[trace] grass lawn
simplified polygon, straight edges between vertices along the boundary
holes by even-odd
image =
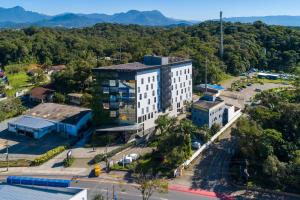
[[[9,90],[7,90],[7,94],[9,97],[13,97],[17,91],[19,91],[23,89],[30,88],[32,86],[29,82],[28,84],[29,76],[24,72],[18,72],[20,73],[13,74],[9,74],[7,75],[10,85],[13,88]]]
[[[225,82],[233,78],[234,78],[236,77],[228,74],[225,74],[222,80],[219,82],[217,83],[221,85],[225,83],[223,82]]]
[[[9,161],[9,167],[29,167],[31,162],[28,160],[22,159],[18,159],[20,160],[13,160]],[[7,167],[7,162],[5,161],[0,161],[0,168],[4,168]]]

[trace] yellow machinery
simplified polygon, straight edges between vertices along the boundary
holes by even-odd
[[[96,166],[95,164],[94,173],[96,177],[100,177],[99,176],[101,172],[101,169],[99,164],[97,164]]]

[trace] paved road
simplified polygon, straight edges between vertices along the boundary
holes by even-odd
[[[95,180],[85,181],[78,181],[77,183],[73,183],[72,186],[75,187],[87,188],[88,190],[88,200],[92,200],[95,195],[100,194],[101,194],[106,197],[107,193],[110,198],[112,197],[113,190],[113,186],[115,190],[115,194],[117,195],[118,199],[127,200],[138,200],[142,199],[142,197],[139,191],[137,190],[135,185],[131,184],[109,183],[105,181],[94,179]],[[209,200],[218,199],[220,198],[208,197],[194,194],[182,192],[172,191],[170,191],[166,194],[162,194],[156,193],[149,199],[154,200],[185,200],[183,199],[190,200]]]

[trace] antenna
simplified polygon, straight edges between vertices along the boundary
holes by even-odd
[[[224,53],[224,43],[223,28],[223,13],[224,12],[220,11],[220,57],[222,60]]]
[[[208,60],[206,56],[205,67],[205,91],[207,94],[207,69],[208,65],[207,67],[208,63]]]

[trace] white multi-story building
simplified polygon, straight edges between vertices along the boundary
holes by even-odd
[[[100,86],[99,96],[101,101],[101,113],[103,114],[102,123],[105,124],[109,122],[116,125],[115,128],[103,129],[105,131],[125,131],[127,127],[128,130],[145,131],[152,131],[155,127],[155,120],[161,115],[168,114],[176,117],[179,113],[184,111],[186,103],[192,101],[192,61],[190,60],[172,57],[144,56],[144,63],[131,63],[97,68],[93,70],[95,78]]]

